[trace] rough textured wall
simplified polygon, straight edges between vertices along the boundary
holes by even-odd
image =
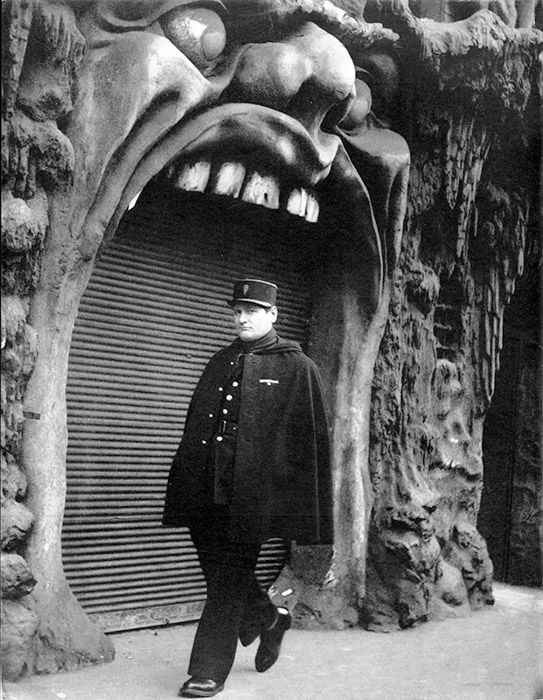
[[[32,371],[38,348],[36,334],[28,320],[29,302],[38,278],[40,257],[48,227],[48,193],[70,180],[71,150],[57,127],[57,122],[70,108],[70,81],[66,75],[65,90],[58,85],[57,75],[67,73],[82,46],[69,40],[76,36],[75,27],[60,29],[58,14],[44,3],[36,13],[30,2],[17,4],[2,3],[3,43],[2,149],[2,510],[2,619],[3,627],[2,646],[16,651],[4,656],[7,667],[3,670],[8,677],[16,677],[26,670],[28,659],[28,643],[38,628],[38,615],[21,601],[33,588],[36,582],[21,552],[33,525],[33,515],[23,502],[26,494],[26,478],[21,469],[20,443],[24,420],[35,418],[24,411],[24,396],[27,381]],[[35,42],[36,35],[44,39],[38,56],[26,56],[26,45]],[[58,31],[66,32],[64,50],[60,49],[53,35]],[[49,75],[43,83],[34,72],[37,63],[42,77]]]
[[[454,614],[492,602],[492,565],[483,539],[476,528],[483,481],[482,432],[485,414],[491,400],[502,341],[503,314],[537,233],[538,162],[540,150],[537,45],[542,35],[510,30],[491,13],[483,12],[462,23],[463,31],[454,37],[451,26],[425,21],[417,25],[407,17],[402,27],[397,15],[389,23],[402,37],[404,54],[403,99],[394,117],[394,126],[407,138],[412,154],[408,208],[400,267],[397,273],[388,323],[376,367],[373,391],[370,464],[375,498],[368,557],[368,594],[364,603],[365,624],[374,629],[409,626],[420,620]]]
[[[25,549],[35,521],[35,513],[27,498],[27,479],[22,466],[21,442],[25,421],[40,421],[41,415],[25,406],[25,393],[39,350],[39,341],[29,316],[31,300],[41,273],[41,258],[49,232],[49,209],[51,200],[69,191],[73,181],[74,155],[72,145],[59,128],[59,123],[72,109],[76,88],[75,76],[83,54],[84,40],[78,29],[71,9],[62,4],[44,1],[37,3],[29,1],[2,3],[3,47],[2,144],[2,523],[2,625],[3,675],[11,680],[34,669],[46,670],[59,667],[45,652],[41,661],[36,664],[37,649],[50,632],[43,623],[43,611],[38,610],[30,595],[37,584],[36,573],[28,567]],[[64,664],[69,668],[92,659],[92,651],[86,656],[74,648]],[[87,645],[90,650],[97,641],[88,639]],[[51,474],[50,488],[55,488],[55,480]],[[60,487],[56,499],[64,498]]]

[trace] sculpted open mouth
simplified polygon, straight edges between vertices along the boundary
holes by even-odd
[[[136,128],[132,131],[118,156],[112,160],[104,175],[98,196],[87,220],[87,229],[105,230],[104,243],[112,238],[124,213],[134,205],[142,190],[152,181],[182,191],[218,196],[296,217],[301,221],[326,227],[336,236],[342,236],[353,260],[358,260],[367,296],[373,306],[377,302],[383,282],[383,258],[380,240],[367,191],[336,134],[319,131],[317,135],[309,133],[301,123],[282,112],[258,105],[239,103],[213,107],[175,125],[141,156],[141,134]],[[110,193],[119,190],[120,182],[126,182],[119,200],[112,201]]]
[[[320,215],[315,187],[329,176],[340,142],[336,135],[322,133],[317,143],[299,122],[285,114],[269,108],[251,104],[225,104],[208,110],[188,121],[175,126],[146,153],[137,165],[127,183],[111,223],[115,226],[120,216],[151,179],[161,174],[173,185],[183,190],[229,196],[272,209],[281,209],[315,223]],[[125,157],[130,157],[131,142],[127,142]],[[115,179],[115,169],[105,177]]]

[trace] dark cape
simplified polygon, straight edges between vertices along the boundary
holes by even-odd
[[[320,375],[314,362],[303,353],[298,343],[277,338],[276,342],[249,352],[245,355],[241,389],[241,407],[238,426],[232,499],[229,508],[230,540],[245,542],[262,542],[272,537],[292,539],[302,544],[331,544],[333,539],[332,495],[329,438]],[[212,502],[206,486],[206,471],[209,447],[214,435],[222,397],[221,391],[232,366],[244,349],[241,341],[237,340],[211,358],[195,390],[187,415],[183,437],[172,464],[167,487],[163,524],[167,526],[188,526],[191,520],[204,517]]]

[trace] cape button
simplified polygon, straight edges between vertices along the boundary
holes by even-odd
[[[216,441],[219,442],[221,442],[223,439],[223,437],[219,435],[219,436],[216,437]]]

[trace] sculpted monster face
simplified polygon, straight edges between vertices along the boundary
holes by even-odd
[[[285,223],[285,237],[309,234],[301,242],[311,254],[312,240],[327,241],[310,309],[311,353],[321,366],[326,391],[330,395],[337,530],[333,576],[357,597],[362,596],[371,501],[368,461],[370,397],[374,364],[387,315],[389,281],[395,261],[405,209],[409,155],[405,141],[388,129],[379,108],[391,98],[396,76],[391,47],[397,36],[381,26],[357,21],[327,0],[68,0],[30,3],[21,1],[7,5],[10,110],[20,111],[12,154],[16,198],[27,193],[31,205],[16,204],[43,240],[37,282],[30,304],[30,338],[39,339],[39,351],[21,403],[13,404],[25,418],[21,449],[36,523],[27,548],[28,560],[40,583],[33,592],[56,645],[66,633],[56,634],[59,607],[59,587],[48,582],[62,580],[61,532],[67,474],[67,389],[70,348],[81,299],[92,273],[97,252],[114,237],[120,221],[144,189],[144,198],[164,189],[167,202],[178,191],[180,208],[192,198],[201,200],[203,211],[208,196],[230,208],[235,201],[256,228],[260,211]],[[77,627],[77,650],[82,637],[90,640],[78,609],[71,618]],[[32,156],[37,158],[41,180],[48,184],[32,198],[36,169]],[[97,650],[84,657],[104,659],[112,651]],[[25,125],[37,143],[25,141]],[[19,58],[27,40],[23,71]],[[32,67],[41,64],[35,81]]]
[[[133,205],[143,188],[154,178],[176,189],[234,198],[345,233],[364,277],[365,312],[371,315],[381,297],[386,269],[386,252],[397,245],[408,156],[404,141],[382,139],[393,132],[374,128],[368,118],[371,106],[371,88],[358,77],[353,59],[337,35],[360,25],[330,3],[311,3],[307,15],[291,3],[160,0],[143,2],[104,0],[82,8],[74,5],[88,48],[81,76],[80,96],[68,130],[85,173],[80,185],[79,197],[84,203],[80,251],[83,259],[91,259],[103,239],[112,236],[124,212]],[[364,155],[369,133],[381,132],[381,142],[367,160]],[[357,169],[369,168],[367,184],[352,163],[358,157]],[[375,187],[375,201],[373,209],[367,187]]]

